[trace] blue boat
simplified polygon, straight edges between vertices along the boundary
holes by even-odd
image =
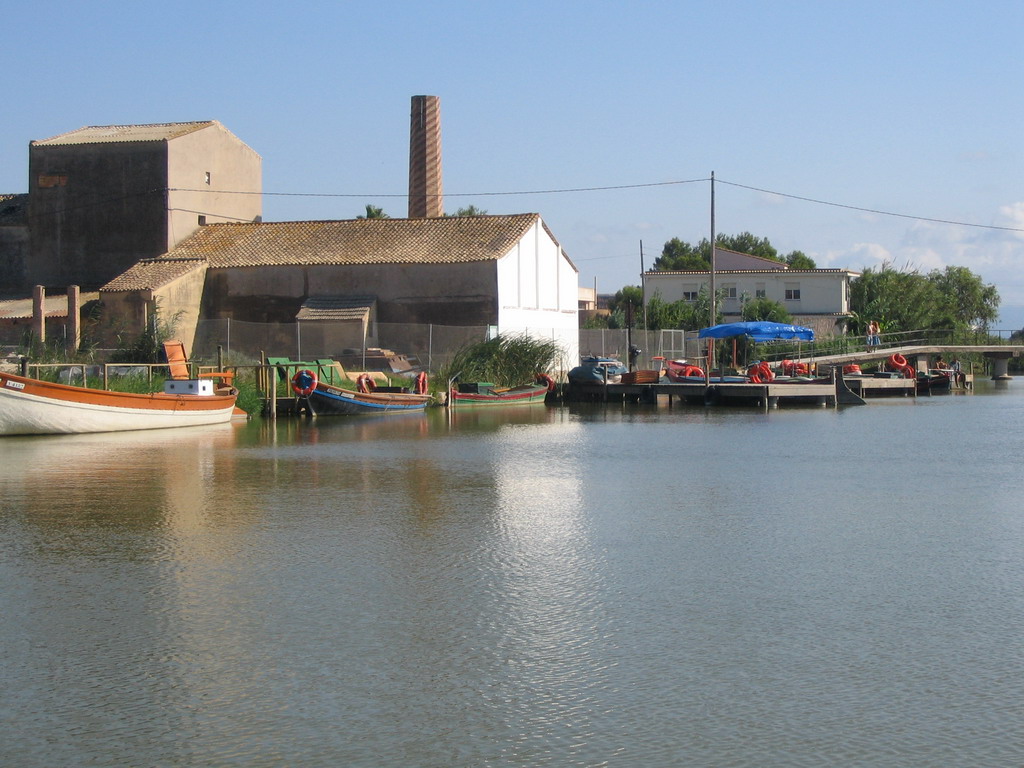
[[[359,391],[336,387],[319,380],[311,370],[301,370],[292,377],[292,388],[300,398],[305,400],[312,415],[351,415],[424,410],[433,398],[426,391],[425,374],[421,386],[417,386],[420,392],[412,392],[402,387],[375,387],[368,377],[360,377]]]
[[[628,368],[620,361],[614,358],[594,356],[586,356],[581,359],[581,365],[570,370],[567,377],[570,384],[588,384],[619,383],[623,374],[628,373]]]

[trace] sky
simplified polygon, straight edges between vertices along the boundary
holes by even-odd
[[[399,218],[407,214],[410,99],[422,93],[441,98],[445,210],[473,205],[492,214],[539,212],[579,271],[580,284],[606,294],[636,284],[672,237],[695,244],[711,235],[711,174],[714,178],[715,232],[766,237],[781,254],[802,250],[821,267],[860,270],[883,265],[926,272],[952,265],[967,267],[1000,290],[1000,329],[1024,328],[1024,55],[1024,4],[1016,0],[793,1],[567,1],[305,2],[279,3],[194,0],[83,3],[57,0],[43,4],[6,2],[0,34],[0,65],[6,74],[0,125],[0,194],[28,191],[28,144],[84,126],[218,120],[262,157],[265,221],[355,218],[370,203]]]

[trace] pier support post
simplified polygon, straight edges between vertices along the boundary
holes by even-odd
[[[36,285],[33,289],[33,308],[32,331],[35,337],[40,343],[44,343],[46,339],[45,333],[46,329],[45,316],[45,288],[41,285]]]
[[[67,326],[66,349],[68,354],[73,355],[77,353],[81,340],[80,288],[78,285],[70,285],[67,290]]]
[[[1008,372],[1008,362],[1010,358],[1016,356],[1015,352],[1009,350],[1005,352],[1000,351],[994,352],[985,352],[984,356],[992,361],[992,381],[1006,381],[1012,379]]]

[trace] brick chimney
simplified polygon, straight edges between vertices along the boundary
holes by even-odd
[[[420,95],[412,97],[410,140],[408,218],[443,217],[440,115],[440,97]]]

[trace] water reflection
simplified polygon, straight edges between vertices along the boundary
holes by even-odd
[[[1021,633],[1024,524],[1014,505],[1024,397],[978,397],[877,404],[861,409],[765,412],[592,406],[267,422],[218,429],[0,441],[0,645],[6,655],[0,669],[0,765],[601,765],[920,764],[1011,764],[1020,753]],[[909,435],[932,436],[925,453]]]
[[[60,527],[98,525],[116,520],[116,525],[166,527],[184,530],[199,524],[216,482],[231,483],[230,471],[237,426],[230,424],[203,427],[102,434],[43,437],[15,437],[0,441],[0,460],[5,468],[0,477],[0,491],[13,509],[45,528],[59,521]]]

